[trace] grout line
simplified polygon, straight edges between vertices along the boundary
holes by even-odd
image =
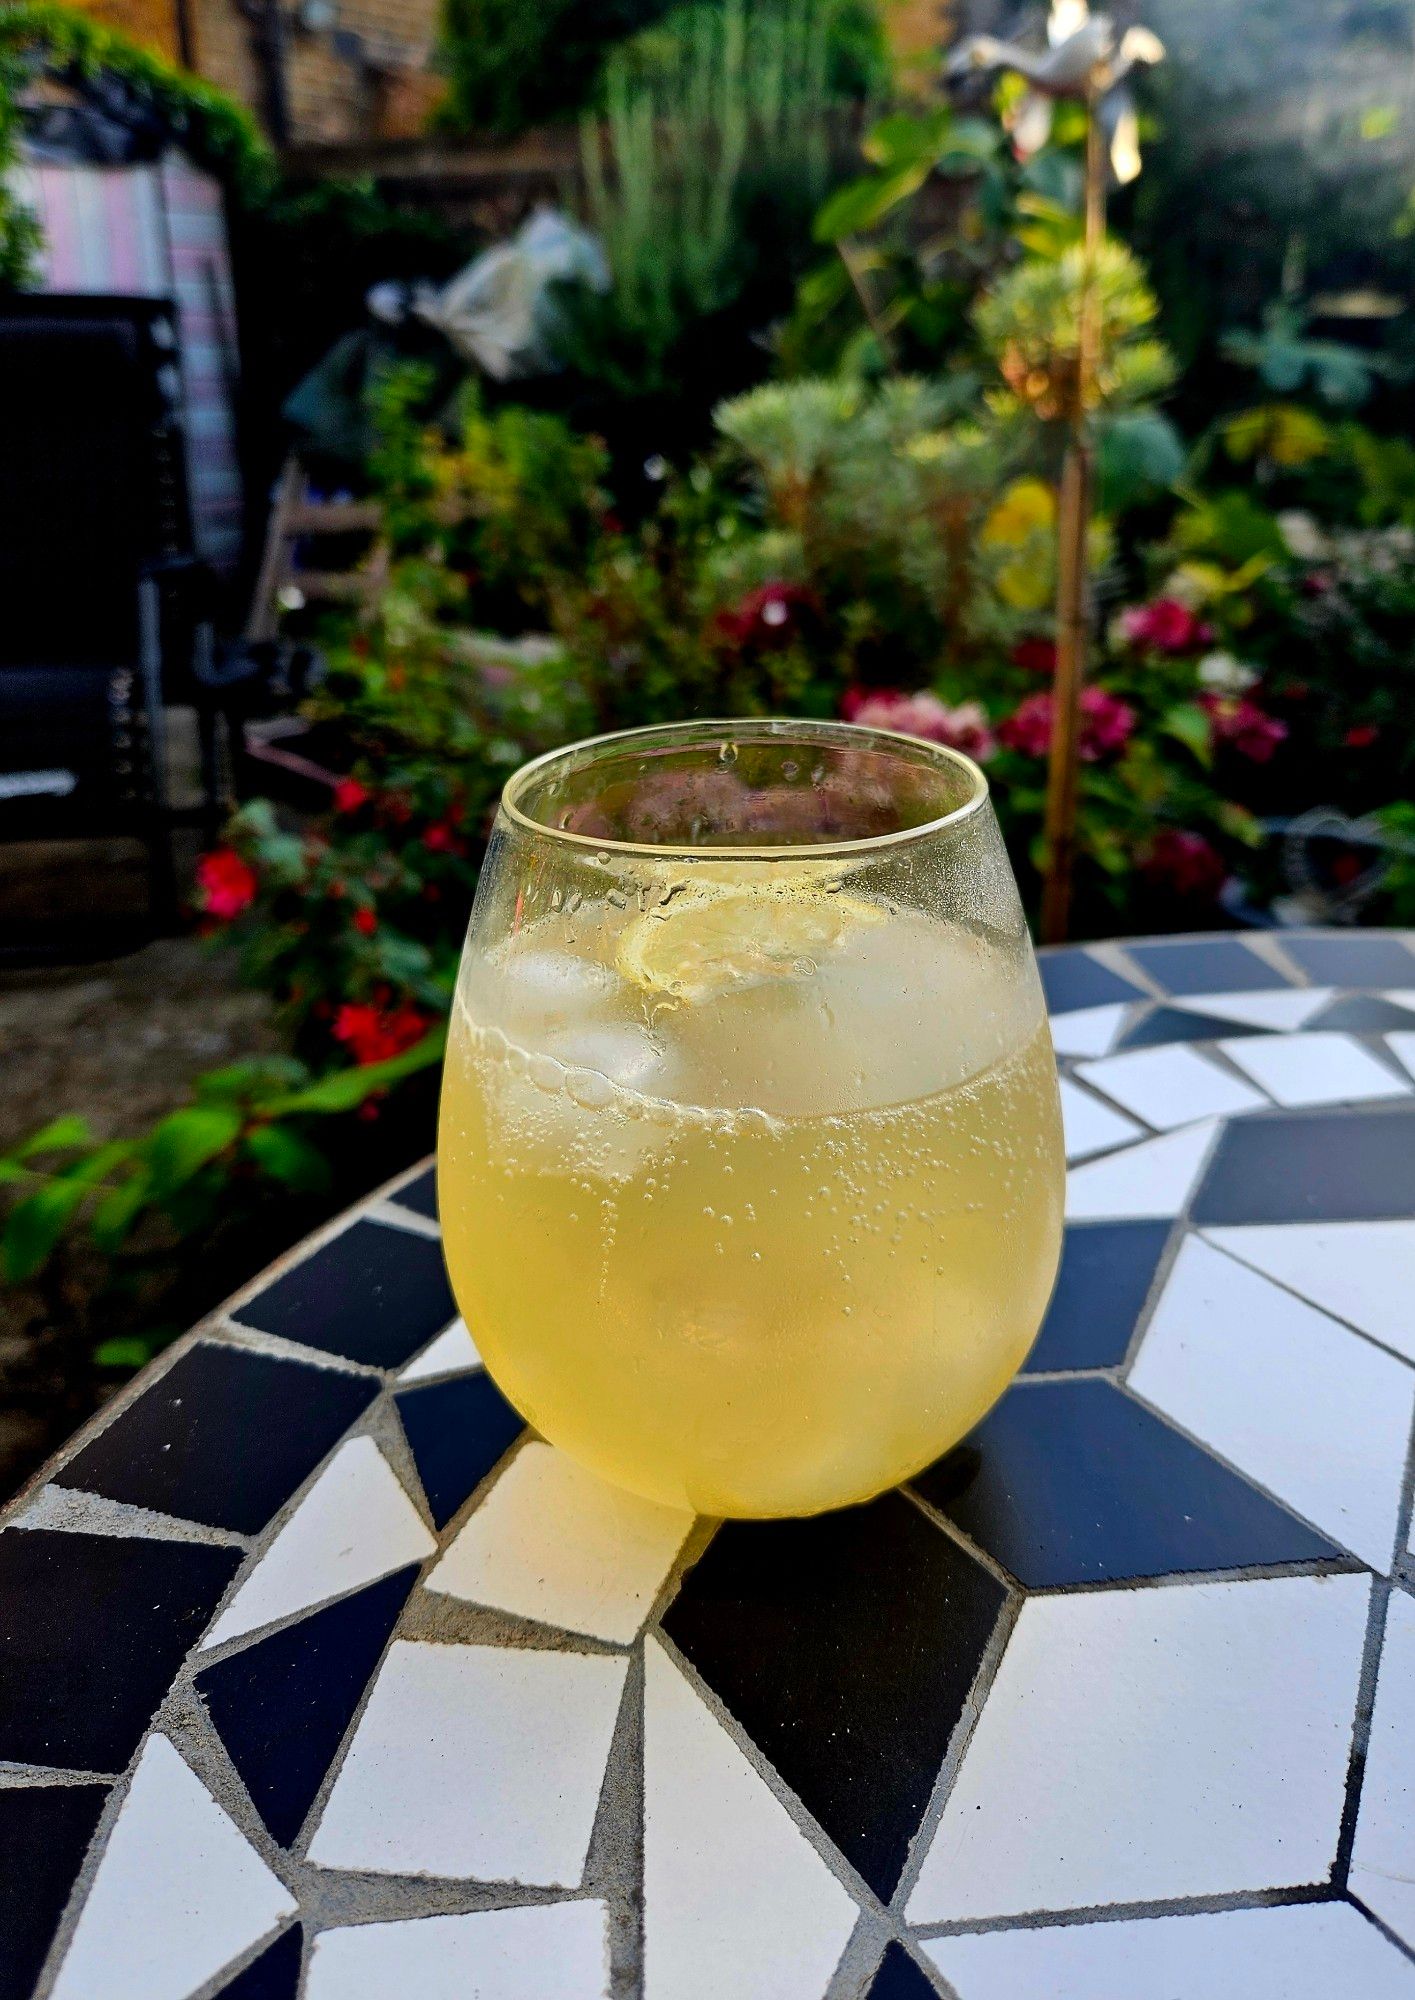
[[[1408,1961],[1415,1962],[1415,1946],[1390,1927],[1386,1921],[1368,1907],[1358,1895],[1348,1889],[1346,1895],[1349,1902],[1373,1927],[1376,1931]]]
[[[945,1749],[929,1800],[911,1842],[889,1905],[900,1937],[908,1937],[906,1911],[936,1836],[943,1816],[1001,1666],[1002,1660],[1024,1610],[1025,1597],[1016,1586],[1009,1589],[977,1668],[960,1715]]]
[[[364,1210],[361,1219],[369,1221],[426,1239],[441,1242],[441,1232],[439,1222],[386,1200],[377,1200]]]
[[[1220,1914],[1230,1911],[1329,1903],[1343,1900],[1330,1883],[1257,1889],[1003,1914],[991,1917],[943,1921],[915,1926],[915,1936],[924,1941],[1042,1929],[1078,1927],[1177,1916]]]
[[[1260,1225],[1243,1225],[1207,1224],[1199,1226],[1194,1233],[1212,1249],[1236,1263],[1244,1270],[1256,1275],[1300,1304],[1332,1321],[1344,1330],[1386,1355],[1410,1367],[1415,1366],[1415,1359],[1328,1306],[1320,1304],[1295,1288],[1290,1282],[1269,1272],[1247,1258],[1236,1248],[1213,1241],[1213,1231],[1229,1227],[1258,1226],[1308,1228],[1339,1227],[1344,1225],[1299,1220],[1292,1224]]]

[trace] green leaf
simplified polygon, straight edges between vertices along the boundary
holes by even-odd
[[[882,168],[893,169],[923,160],[931,161],[949,138],[954,128],[953,114],[948,107],[940,107],[920,117],[907,112],[894,113],[877,122],[862,142],[861,152],[873,164]]]
[[[333,1114],[354,1109],[371,1096],[398,1081],[439,1061],[446,1045],[446,1025],[439,1025],[413,1047],[382,1063],[334,1071],[316,1083],[266,1107],[272,1118],[302,1112]]]
[[[1185,447],[1175,427],[1158,411],[1141,411],[1104,415],[1096,423],[1100,508],[1104,514],[1114,516],[1175,486],[1184,471]]]
[[[21,1283],[34,1276],[42,1269],[89,1191],[86,1181],[76,1178],[51,1181],[15,1205],[8,1214],[0,1247],[0,1261],[10,1282]]]
[[[272,1054],[236,1063],[208,1073],[196,1080],[197,1097],[204,1102],[246,1101],[264,1091],[297,1086],[307,1079],[309,1073],[306,1065],[291,1056]]]
[[[98,1367],[135,1370],[146,1365],[156,1350],[156,1342],[141,1336],[129,1336],[110,1339],[99,1344],[93,1351],[93,1361]]]
[[[21,1160],[31,1158],[39,1154],[94,1144],[94,1134],[86,1119],[76,1115],[65,1115],[57,1118],[30,1136],[12,1149],[10,1157]]]
[[[96,1248],[110,1255],[117,1251],[130,1233],[141,1211],[151,1199],[151,1176],[146,1166],[141,1166],[123,1183],[96,1203],[90,1222],[90,1234]]]
[[[154,1198],[162,1200],[186,1184],[201,1168],[225,1150],[239,1134],[243,1121],[240,1110],[221,1104],[195,1105],[171,1114],[157,1125],[142,1147],[150,1170]]]
[[[323,1192],[331,1183],[331,1170],[325,1155],[305,1136],[287,1127],[272,1124],[259,1126],[246,1135],[243,1149],[265,1174],[299,1193]]]
[[[829,243],[867,232],[877,226],[890,211],[915,193],[928,177],[931,162],[922,160],[885,174],[865,177],[847,184],[832,195],[817,214],[813,231],[816,242]]]
[[[1204,767],[1208,768],[1212,761],[1212,732],[1209,718],[1203,709],[1192,703],[1184,703],[1171,708],[1162,718],[1158,726],[1160,732],[1184,744]]]

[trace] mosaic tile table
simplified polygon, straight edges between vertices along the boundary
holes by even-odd
[[[966,1446],[896,1495],[817,1522],[717,1528],[609,1493],[527,1434],[483,1371],[442,1276],[430,1170],[421,1168],[338,1222],[162,1358],[11,1508],[0,1534],[0,2000],[454,2000],[1229,2000],[1415,1997],[1415,1559],[1409,1551],[1415,1385],[1415,943],[1388,933],[1139,943],[1052,955],[1043,968],[1063,1067],[1070,1174],[1066,1251],[1056,1301],[1023,1377]]]

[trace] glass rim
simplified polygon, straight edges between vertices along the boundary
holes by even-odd
[[[990,800],[990,786],[983,769],[963,752],[907,733],[837,721],[786,718],[696,719],[604,733],[545,752],[523,765],[507,779],[500,797],[500,811],[519,831],[593,853],[648,858],[782,861],[866,857],[933,838],[969,822]],[[717,737],[760,742],[801,740],[847,748],[869,748],[896,755],[907,747],[913,763],[952,767],[968,781],[968,796],[949,811],[917,825],[855,839],[821,842],[795,841],[750,845],[634,841],[574,832],[539,819],[518,802],[530,784],[563,760],[589,758],[637,743],[710,741]]]

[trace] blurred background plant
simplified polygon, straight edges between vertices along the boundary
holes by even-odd
[[[146,1133],[115,1138],[63,1117],[0,1156],[4,1271],[64,1301],[81,1262],[107,1364],[126,1365],[192,1314],[174,1275],[281,1197],[301,1223],[427,1143],[443,1023],[488,821],[504,777],[530,754],[593,731],[708,713],[846,715],[958,746],[985,764],[1025,894],[1035,902],[1053,694],[1058,485],[1066,411],[1076,397],[1082,269],[1078,117],[1059,105],[1049,144],[1022,161],[1014,145],[1015,77],[961,108],[897,87],[875,13],[860,0],[760,0],[525,9],[449,0],[447,127],[510,134],[547,115],[573,122],[582,161],[580,215],[605,249],[611,282],[560,296],[556,374],[465,385],[426,325],[387,342],[367,371],[368,463],[339,472],[378,503],[372,600],[331,614],[288,605],[284,628],[324,663],[301,717],[318,782],[299,793],[245,798],[194,877],[191,916],[270,1001],[278,1052],[212,1072]],[[1077,933],[1197,929],[1313,912],[1415,922],[1415,455],[1403,395],[1409,316],[1382,307],[1412,255],[1385,169],[1362,182],[1367,251],[1348,258],[1308,183],[1304,221],[1237,271],[1205,189],[1256,200],[1288,155],[1215,168],[1202,147],[1224,80],[1184,67],[1192,10],[1170,0],[1152,11],[1176,57],[1145,100],[1146,177],[1122,197],[1098,267],[1101,340],[1093,400],[1099,481],[1088,539],[1097,595],[1094,668],[1083,706]],[[279,399],[356,315],[372,278],[440,281],[474,248],[454,224],[369,182],[273,185],[267,159],[213,112],[210,145],[231,147],[250,193],[234,217],[254,338],[246,356],[260,452],[275,454]],[[24,36],[0,31],[0,165],[8,134]],[[0,205],[0,276],[22,270],[33,236],[21,211]],[[1290,32],[1263,2],[1257,42],[1280,69]],[[1294,896],[1294,851],[1313,860],[1323,904]]]

